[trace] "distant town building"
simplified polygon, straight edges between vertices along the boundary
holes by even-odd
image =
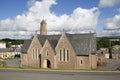
[[[21,55],[21,49],[22,45],[13,45],[10,47],[11,53],[11,58],[20,57]]]
[[[120,39],[110,39],[110,41],[120,41]]]
[[[109,59],[109,55],[110,57],[109,52],[109,48],[100,48],[100,49],[104,55],[105,57],[105,58]]]
[[[10,49],[6,48],[0,48],[0,58],[4,58],[2,59],[9,58],[11,54],[11,53]]]
[[[6,48],[6,43],[4,42],[0,42],[0,48]]]
[[[21,55],[21,49],[22,45],[12,45],[12,47],[8,48],[0,48],[0,58],[13,58],[18,57],[18,59]]]
[[[100,49],[96,51],[97,56],[97,60],[98,66],[103,66],[107,64],[107,60],[105,59],[109,59],[109,49],[107,48],[100,48]]]
[[[116,59],[120,59],[120,45],[114,45],[116,46],[112,46],[112,58]]]
[[[42,19],[40,30],[40,34],[35,34],[31,39],[25,40],[22,48],[21,61],[21,65],[24,66],[30,67],[45,68],[57,68],[74,69],[96,69],[97,67],[97,58],[95,53],[96,51],[96,38],[95,33],[76,34],[70,34],[63,32],[62,34],[58,35],[47,35],[47,24],[44,19],[43,21]]]

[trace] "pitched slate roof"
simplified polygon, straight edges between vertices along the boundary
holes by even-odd
[[[86,33],[82,34],[67,34],[66,32],[66,36],[69,38],[76,39],[83,39],[92,37],[94,33],[88,33],[84,34]]]
[[[72,46],[77,56],[78,55],[89,55],[90,46],[90,42],[92,39],[91,38],[95,35],[93,33],[83,34],[67,34],[65,33],[66,36],[68,40]],[[62,35],[37,35],[39,40],[40,44],[43,46],[46,40],[48,40],[54,51],[55,49],[55,48],[61,36]],[[22,48],[22,52],[27,52],[28,49],[31,43],[32,39],[30,40],[25,40],[25,41]]]
[[[43,46],[46,40],[47,40],[47,38],[50,43],[53,49],[54,49],[57,44],[58,41],[61,35],[37,35],[39,40],[40,44]],[[22,53],[27,52],[27,50],[28,50],[30,45],[33,38],[33,36],[31,39],[27,40],[24,41],[23,46],[21,50]]]
[[[22,47],[21,52],[23,53],[27,52],[30,46],[32,40],[24,40],[24,43]]]
[[[52,48],[55,49],[56,46],[58,42],[58,40],[48,40]]]
[[[42,46],[43,46],[47,38],[49,42],[52,43],[51,45],[53,48],[58,41],[61,35],[38,35],[38,38]],[[54,42],[56,43],[53,43]]]
[[[90,40],[90,36],[94,35],[93,34],[89,35],[90,34],[66,34],[67,37],[74,50],[77,56],[78,55],[89,55],[89,50]]]

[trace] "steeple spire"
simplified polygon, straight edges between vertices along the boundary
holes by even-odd
[[[43,19],[40,24],[40,35],[47,35],[47,24],[45,20]]]

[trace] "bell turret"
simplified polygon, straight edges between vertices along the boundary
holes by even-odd
[[[45,20],[42,20],[40,24],[40,35],[47,35],[47,24]]]

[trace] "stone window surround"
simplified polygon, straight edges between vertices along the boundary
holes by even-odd
[[[66,62],[70,61],[70,54],[68,49],[67,48],[63,48],[59,50],[59,61],[63,61]]]
[[[33,48],[32,51],[32,59],[37,60],[38,60],[40,52],[38,48]]]

